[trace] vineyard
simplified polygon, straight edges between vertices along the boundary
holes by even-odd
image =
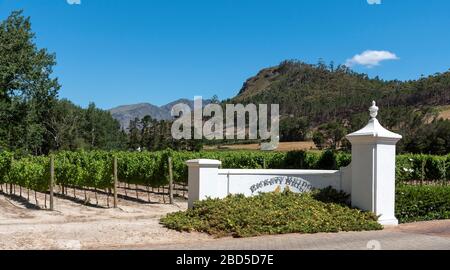
[[[165,203],[167,195],[170,203],[174,190],[176,195],[185,196],[187,183],[187,167],[184,162],[189,159],[202,158],[222,160],[222,168],[257,169],[263,168],[280,169],[337,169],[351,163],[351,155],[344,153],[337,153],[326,151],[321,153],[298,151],[289,152],[233,151],[215,151],[187,152],[166,150],[155,152],[130,152],[84,151],[74,152],[64,151],[55,153],[50,156],[25,156],[19,157],[14,153],[4,151],[0,153],[0,190],[5,193],[16,194],[16,186],[19,190],[19,196],[23,197],[22,188],[26,189],[26,198],[30,199],[30,191],[34,192],[35,199],[37,192],[44,193],[46,202],[46,195],[53,192],[53,188],[57,188],[58,194],[67,195],[69,189],[73,189],[73,196],[77,197],[76,190],[82,190],[86,201],[88,191],[94,193],[98,205],[97,194],[107,195],[109,205],[109,196],[113,197],[119,187],[126,193],[122,197],[128,197],[134,185],[135,197],[139,199],[139,194],[152,192],[162,195]],[[450,176],[450,156],[414,155],[398,155],[397,160],[397,180],[402,182],[417,181],[427,181],[448,183]]]

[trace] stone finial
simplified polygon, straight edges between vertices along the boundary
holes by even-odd
[[[376,102],[374,101],[373,100],[372,105],[369,109],[370,115],[372,119],[376,118],[377,117],[379,108],[376,106]]]

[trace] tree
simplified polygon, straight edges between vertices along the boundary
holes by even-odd
[[[322,150],[324,147],[326,141],[323,133],[319,131],[315,131],[313,135],[313,141],[316,146],[319,150]]]
[[[81,127],[84,124],[83,109],[75,105],[68,100],[63,99],[63,100],[57,102],[53,113],[47,121],[47,125],[49,126],[49,133],[52,137],[52,143],[51,148],[57,150],[74,150],[87,147],[87,145],[83,139]]]
[[[139,123],[139,118],[135,118],[134,120],[130,120],[130,123],[128,128],[129,132],[128,148],[135,150],[141,147],[141,138],[140,134],[141,134]]]
[[[307,120],[304,118],[298,118],[291,116],[293,117],[287,117],[281,120],[280,123],[280,141],[284,142],[293,141],[304,141],[309,128],[309,124]]]
[[[213,95],[210,100],[211,104],[220,104],[220,101],[217,95]]]
[[[339,148],[341,144],[341,142],[345,137],[346,133],[347,135],[347,130],[342,123],[336,122],[335,122],[328,125],[329,129],[327,130],[330,135],[332,142],[332,148],[335,149]]]
[[[419,153],[423,153],[439,155],[445,155],[449,153],[450,149],[450,120],[437,119],[432,122],[428,124],[420,125],[418,129],[414,133],[410,134],[402,139],[399,143],[399,152]]]
[[[151,116],[147,115],[140,120],[141,134],[140,133],[141,146],[149,150],[154,149],[155,145],[155,138],[157,134],[155,128],[158,124],[158,121],[152,118]]]
[[[324,125],[320,126],[318,130],[314,132],[313,137],[313,141],[318,149],[329,148],[333,149],[337,149],[341,146],[342,142],[346,142],[345,140],[345,136],[347,133],[347,131],[343,124],[335,121]],[[344,143],[345,150],[348,150],[348,144]]]
[[[52,115],[45,123],[50,127],[48,132],[52,135],[51,144],[51,148],[55,150],[99,149],[111,150],[112,149],[126,149],[126,144],[127,138],[125,132],[120,129],[120,124],[111,116],[109,112],[96,108],[95,104],[91,103],[87,109],[84,109],[67,100],[63,100],[57,101]]]
[[[57,79],[51,77],[55,60],[55,54],[50,54],[44,49],[38,49],[34,41],[35,36],[31,29],[30,19],[23,16],[21,11],[15,11],[4,21],[0,23],[0,123],[1,145],[12,150],[19,149],[36,154],[47,153],[51,147],[51,134],[47,119],[52,115],[60,86]]]

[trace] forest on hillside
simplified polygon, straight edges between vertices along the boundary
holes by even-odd
[[[362,127],[368,120],[367,110],[372,100],[376,100],[381,108],[379,118],[383,125],[405,136],[399,145],[400,152],[443,154],[450,153],[450,121],[438,117],[438,106],[450,105],[450,72],[430,76],[411,81],[385,81],[378,78],[370,78],[365,74],[356,73],[344,66],[327,65],[321,62],[315,65],[292,60],[262,71],[248,80],[236,97],[219,103],[249,103],[280,104],[281,119],[280,136],[282,141],[313,140],[319,148],[349,149],[349,143],[343,138],[346,134]],[[113,118],[109,112],[99,109],[92,103],[85,109],[59,97],[60,84],[53,74],[53,69],[56,64],[56,55],[35,45],[35,35],[32,31],[30,18],[25,17],[19,10],[0,23],[0,149],[39,155],[54,151],[86,149],[119,150],[134,150],[138,149],[157,150],[168,148],[177,149],[200,150],[204,141],[176,141],[170,136],[171,121],[158,121],[149,117],[131,120],[128,130],[122,130],[118,121]],[[227,143],[219,140],[218,144]]]
[[[262,70],[254,77],[247,80],[237,96],[225,102],[241,103],[270,104],[276,103],[280,105],[280,113],[282,117],[280,127],[282,141],[291,141],[309,139],[313,139],[319,147],[345,147],[348,142],[343,139],[346,134],[361,128],[368,122],[368,109],[372,100],[376,100],[381,109],[379,118],[384,126],[403,135],[404,139],[399,143],[400,151],[406,152],[445,153],[450,152],[450,121],[438,117],[440,106],[450,105],[450,72],[440,73],[410,81],[387,81],[377,78],[370,78],[365,74],[356,73],[344,65],[336,66],[332,63],[328,65],[322,62],[315,65],[293,60],[283,62],[278,66]]]

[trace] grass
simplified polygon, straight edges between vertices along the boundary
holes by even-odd
[[[247,197],[240,195],[232,195],[222,199],[209,199],[197,202],[192,209],[169,214],[161,219],[161,223],[168,228],[180,231],[193,231],[204,232],[219,237],[227,236],[240,237],[247,237],[272,234],[297,233],[309,233],[370,230],[378,230],[383,228],[376,222],[377,218],[374,214],[350,208],[346,204],[348,196],[342,193],[329,189],[310,193],[298,194],[287,191],[282,193],[264,193],[257,196]]]

